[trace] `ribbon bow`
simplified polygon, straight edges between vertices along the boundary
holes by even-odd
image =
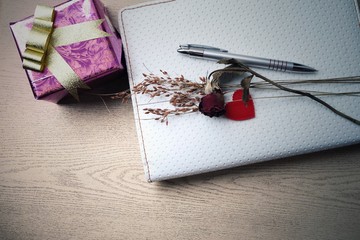
[[[73,97],[79,101],[79,98],[77,88],[90,89],[88,85],[83,82],[80,78],[56,50],[55,47],[67,45],[83,41],[110,36],[112,35],[97,28],[105,21],[102,19],[94,20],[58,28],[53,28],[53,23],[55,15],[55,11],[54,8],[38,5],[35,10],[33,26],[30,32],[26,45],[26,49],[23,55],[23,68],[39,71],[43,71],[45,65],[59,82]]]
[[[31,30],[29,34],[29,37],[26,43],[26,49],[23,55],[23,66],[24,68],[42,72],[44,68],[45,62],[45,55],[49,45],[51,35],[53,31],[53,24],[55,16],[55,12],[54,8],[38,5],[35,10],[33,25]]]

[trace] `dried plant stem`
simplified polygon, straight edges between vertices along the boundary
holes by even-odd
[[[356,97],[360,97],[360,92],[329,92],[310,90],[300,90],[302,91],[310,93],[314,93],[316,94],[312,94],[317,96],[320,95],[326,95],[330,96],[333,95],[337,96],[344,95]],[[272,85],[268,84],[261,86],[255,85],[251,85],[250,88],[260,89],[275,90],[281,91],[282,90],[276,87],[272,87]],[[232,90],[225,93],[233,92],[233,89],[237,89],[242,87],[241,86],[240,84],[235,84],[237,85],[221,85],[222,89],[230,89]],[[282,96],[275,96],[280,98],[284,96]]]
[[[121,99],[123,103],[128,101],[131,97],[131,93],[130,89],[124,91],[114,94],[116,95],[111,96],[112,99]]]
[[[193,111],[183,112],[179,114],[170,114],[166,117],[168,118],[163,120],[165,121],[162,121],[166,123],[166,119],[167,121],[169,117],[175,116],[188,114],[192,114],[198,112],[198,109],[196,109]],[[163,117],[153,117],[151,118],[140,118],[140,120],[160,120],[161,122],[162,118]]]
[[[248,72],[259,78],[280,89],[289,92],[305,96],[321,104],[329,109],[336,114],[358,125],[360,125],[360,121],[349,116],[336,109],[329,104],[313,95],[307,92],[305,92],[285,87],[275,82],[256,72],[244,65],[240,63],[244,69]]]
[[[187,113],[196,112],[198,111],[198,107],[194,107],[188,108],[190,107],[186,107],[182,108],[169,109],[153,108],[144,108],[145,114],[152,114],[160,116],[156,118],[153,119],[158,120],[159,120],[162,122],[166,122],[167,125],[168,123],[168,117],[171,115],[179,115]]]
[[[349,84],[359,84],[360,82],[360,76],[351,76],[353,77],[335,78],[319,79],[299,80],[276,80],[275,82],[279,84],[285,85],[296,84],[306,84],[310,83],[323,84],[331,83],[344,84],[344,83]],[[270,83],[264,82],[257,82],[251,84],[258,85],[267,85]]]
[[[269,79],[253,70],[240,62],[234,59],[224,59],[217,62],[220,63],[227,64],[231,64],[230,66],[226,67],[223,69],[216,70],[211,73],[210,72],[209,79],[211,75],[212,75],[225,72],[235,73],[236,72],[240,73],[247,72],[261,79],[269,84],[274,86],[282,90],[304,96],[309,98],[321,104],[336,114],[358,125],[360,125],[360,121],[347,115],[331,106],[331,105],[320,99],[308,92],[298,90],[289,88]]]
[[[330,84],[328,83],[335,84],[360,84],[360,76],[354,76],[352,77],[336,78],[320,79],[300,80],[277,80],[273,82],[275,82],[282,85],[286,85],[305,84]],[[251,87],[258,88],[265,86],[273,85],[267,82],[253,82],[255,83],[251,83]],[[221,84],[221,87],[232,88],[240,88],[242,84]]]
[[[262,99],[274,99],[285,98],[289,98],[304,97],[303,95],[293,94],[295,95],[290,95],[274,96],[256,97],[252,97],[253,100]],[[348,95],[353,96],[347,93],[319,93],[317,94],[312,94],[315,96],[325,96],[342,95]],[[360,95],[355,95],[356,97],[360,97]],[[242,100],[235,100],[238,101],[244,101]]]

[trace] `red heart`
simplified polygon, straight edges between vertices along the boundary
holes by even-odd
[[[227,118],[234,120],[246,120],[251,119],[255,117],[255,110],[253,101],[251,96],[249,93],[249,99],[247,103],[242,102],[243,90],[241,89],[234,91],[233,97],[233,101],[226,103],[225,110],[226,108],[226,112],[225,114]]]

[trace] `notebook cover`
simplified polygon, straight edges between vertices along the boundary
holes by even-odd
[[[172,0],[147,3],[123,9],[119,12],[119,24],[124,47],[131,87],[143,80],[143,73],[160,74],[159,69],[165,70],[172,76],[184,75],[188,80],[197,81],[200,76],[205,76],[213,70],[223,67],[212,61],[190,58],[176,52],[179,44],[190,43],[203,44],[227,49],[231,52],[254,56],[300,62],[319,70],[314,74],[296,74],[257,69],[258,72],[273,80],[320,79],[360,75],[360,31],[356,8],[353,0],[301,0],[271,0],[267,1],[233,0],[218,1],[214,0]],[[209,118],[199,113],[170,117],[168,125],[149,119],[154,116],[145,115],[143,109],[147,107],[172,108],[168,101],[162,98],[149,100],[145,95],[132,95],[136,126],[147,181],[157,181],[191,175],[274,159],[359,143],[360,139],[360,127],[338,116],[316,102],[304,97],[282,98],[263,98],[271,96],[278,96],[289,94],[279,91],[252,90],[256,112],[256,118],[245,121],[234,121],[224,118]],[[321,97],[338,109],[355,118],[360,119],[359,97],[353,96]],[[327,91],[360,91],[360,85],[322,84],[298,86],[297,88]]]

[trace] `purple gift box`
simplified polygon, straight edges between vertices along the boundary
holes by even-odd
[[[110,36],[77,42],[67,45],[55,47],[55,49],[81,80],[88,86],[93,87],[107,79],[112,75],[125,69],[121,62],[122,48],[121,41],[118,35],[112,26],[106,14],[106,10],[103,4],[97,0],[72,0],[55,7],[56,15],[54,23],[54,29],[72,25],[102,19],[103,21],[99,27],[103,31],[107,32]],[[68,91],[64,88],[47,67],[43,72],[38,72],[30,70],[25,70],[36,99],[47,100],[55,103],[68,95]],[[12,32],[18,49],[21,56],[24,51],[28,35],[32,26],[33,16],[14,23],[10,23],[10,27]]]

